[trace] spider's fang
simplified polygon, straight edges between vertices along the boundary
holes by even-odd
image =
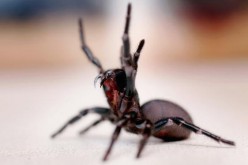
[[[101,81],[100,86],[101,87],[102,87],[104,83],[107,79],[105,76]]]
[[[101,79],[101,81],[102,83],[103,77],[105,75],[102,74],[100,74],[95,78],[94,83],[95,88],[96,86],[96,85],[99,79]],[[100,84],[101,84],[101,83],[100,83]]]

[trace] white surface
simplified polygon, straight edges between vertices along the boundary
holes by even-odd
[[[96,74],[95,69],[89,64],[89,68],[78,68],[62,70],[18,71],[12,71],[0,72],[0,145],[0,165],[43,164],[102,164],[102,157],[109,144],[111,135],[115,127],[107,122],[98,126],[83,136],[77,136],[77,132],[98,117],[94,115],[88,116],[78,123],[70,127],[56,139],[52,140],[48,137],[67,120],[82,108],[98,105],[107,105],[101,89],[93,87],[93,81]],[[141,65],[137,81],[137,85],[142,103],[153,98],[163,98],[177,102],[189,111],[197,125],[225,138],[236,141],[237,147],[232,147],[217,143],[206,137],[194,134],[187,140],[178,142],[164,143],[152,137],[142,154],[141,159],[135,159],[138,144],[140,137],[123,131],[108,160],[105,164],[149,164],[207,164],[248,164],[248,158],[248,105],[248,64],[242,64],[230,64],[224,65],[185,67],[150,68],[150,72]]]

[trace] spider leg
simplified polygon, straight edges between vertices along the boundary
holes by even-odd
[[[114,144],[118,138],[122,128],[123,127],[130,121],[131,121],[136,118],[137,114],[136,112],[131,112],[129,113],[124,115],[117,123],[116,129],[115,130],[112,136],[110,145],[109,146],[103,158],[103,161],[106,161],[109,155]]]
[[[90,112],[96,113],[104,117],[110,116],[111,113],[110,109],[98,107],[93,107],[95,108],[85,109],[81,111],[75,116],[73,117],[69,120],[57,131],[53,134],[52,134],[51,138],[55,138],[55,137],[63,132],[68,126],[73,124],[86,115]]]
[[[127,79],[127,84],[126,89],[125,96],[129,97],[134,95],[138,95],[136,91],[135,82],[137,71],[138,66],[137,62],[138,64],[138,58],[139,60],[140,53],[144,45],[145,41],[143,40],[141,40],[137,49],[135,53],[134,53],[132,65],[127,67],[126,68],[125,73],[126,71]]]
[[[138,150],[136,157],[137,158],[139,158],[141,154],[142,150],[143,151],[145,144],[146,146],[147,141],[151,135],[152,131],[152,125],[151,123],[147,121],[142,134],[143,136],[143,137],[140,142]]]
[[[133,61],[133,66],[135,70],[137,70],[138,64],[137,64],[139,59],[140,53],[144,45],[145,41],[143,38],[140,42],[136,51],[134,54]]]
[[[132,58],[130,52],[130,47],[129,34],[128,36],[130,22],[131,16],[131,4],[129,3],[128,5],[126,19],[124,32],[122,37],[123,45],[121,48],[121,64],[123,68],[124,68],[131,65],[132,61]]]
[[[114,144],[118,138],[120,133],[123,126],[126,125],[126,124],[128,120],[129,119],[125,118],[121,120],[120,120],[117,125],[111,139],[111,142],[104,156],[103,161],[106,161],[109,155]]]
[[[108,157],[115,142],[118,138],[121,131],[122,126],[121,128],[121,126],[117,126],[112,136],[110,145],[109,146],[109,147],[106,152],[104,156],[103,160],[106,161]]]
[[[132,58],[132,56],[130,52],[130,45],[129,34],[129,30],[131,15],[131,5],[129,2],[127,10],[125,26],[124,31],[122,38],[123,44],[121,48],[121,66],[124,71],[125,69],[125,71],[127,78],[127,82],[125,96],[128,97],[129,97],[135,94],[136,89],[135,88],[135,79],[137,71],[137,61],[138,61],[141,50],[142,49],[144,44],[144,40],[141,41],[136,52]]]
[[[97,120],[87,127],[79,132],[80,136],[81,135],[85,133],[93,127],[97,125],[106,119],[102,117],[101,118]]]
[[[104,71],[100,62],[93,54],[89,47],[86,45],[85,38],[84,34],[83,27],[82,19],[79,19],[79,28],[81,43],[81,47],[84,52],[89,60],[99,69],[100,73],[102,73]]]
[[[202,134],[218,142],[221,142],[230,145],[235,145],[235,142],[221,138],[221,137],[214,134],[203,129],[202,129],[195,125],[191,123],[185,121],[184,119],[176,117],[170,117],[172,118],[168,118],[162,119],[156,122],[154,126],[155,126],[155,131],[156,129],[158,130],[160,129],[168,123],[173,122],[173,123],[190,130],[198,134]]]

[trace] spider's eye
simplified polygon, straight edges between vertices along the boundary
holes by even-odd
[[[126,83],[127,83],[125,71],[121,69],[117,69],[119,70],[115,70],[115,80],[119,91],[122,92],[123,92],[126,87]]]

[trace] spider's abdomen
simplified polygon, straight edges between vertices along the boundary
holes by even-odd
[[[146,119],[148,119],[153,123],[155,123],[160,120],[165,118],[172,117],[179,117],[190,123],[193,123],[191,118],[189,114],[181,107],[174,103],[168,101],[162,100],[152,100],[142,105],[141,109],[142,113]],[[190,133],[190,131],[175,124],[171,124],[173,125],[166,126],[159,131],[153,134],[153,136],[157,137],[166,141],[173,141],[185,139],[189,137]]]

